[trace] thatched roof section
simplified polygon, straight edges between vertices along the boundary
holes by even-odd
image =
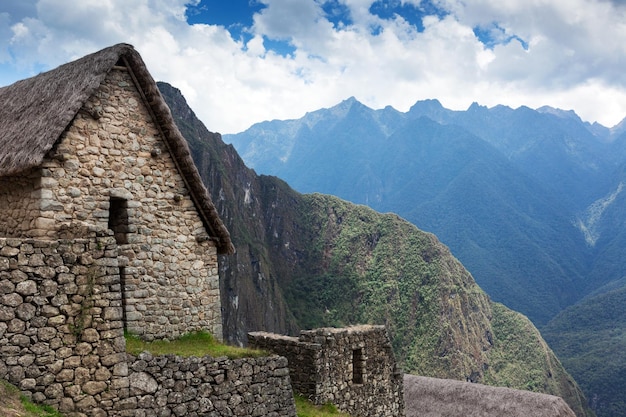
[[[571,409],[561,397],[505,388],[488,386],[451,380],[447,380],[408,375],[404,376],[404,394],[406,417],[505,417],[577,417]]]
[[[193,161],[187,143],[176,126],[170,111],[140,56],[131,45],[118,44],[28,79],[22,80],[0,89],[0,176],[14,175],[40,165],[44,158],[87,100],[98,88],[110,70],[120,61],[129,67],[168,145],[196,204],[211,237],[217,239],[219,253],[225,254],[235,252],[229,233],[220,218]]]

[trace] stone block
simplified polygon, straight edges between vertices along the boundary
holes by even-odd
[[[159,386],[156,380],[150,375],[144,372],[131,372],[129,376],[129,382],[131,390],[131,393],[135,392],[135,395],[152,394],[156,392]]]
[[[25,296],[26,295],[32,295],[37,293],[37,285],[35,281],[30,280],[26,280],[26,281],[19,282],[16,286],[16,291],[17,293]]]
[[[82,389],[86,394],[91,395],[95,395],[104,391],[108,388],[108,386],[106,382],[102,381],[91,381],[87,382],[82,385]]]

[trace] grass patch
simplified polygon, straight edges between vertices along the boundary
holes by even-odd
[[[61,413],[52,407],[47,405],[37,405],[32,403],[24,397],[20,397],[25,410],[28,413],[27,416],[38,417],[64,417]]]
[[[348,414],[340,413],[334,405],[329,403],[319,406],[315,405],[304,397],[300,395],[295,395],[296,412],[298,417],[328,417],[332,416],[339,417],[350,417]]]
[[[0,379],[0,415],[4,417],[62,417],[64,416],[52,407],[45,405],[37,405],[28,400],[25,396],[21,395],[18,388],[10,384],[6,381]]]
[[[214,357],[220,357],[225,356],[231,359],[235,359],[249,357],[255,357],[268,356],[267,352],[260,350],[232,346],[224,344],[216,340],[210,333],[203,332],[194,332],[186,334],[177,339],[172,341],[160,340],[149,342],[141,340],[138,336],[130,334],[125,334],[126,340],[126,351],[134,355],[147,351],[155,355],[174,354],[179,356],[188,357],[194,356],[201,357],[208,355]]]

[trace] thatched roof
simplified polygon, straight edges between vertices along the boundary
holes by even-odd
[[[531,392],[464,382],[423,377],[412,375],[404,375],[404,394],[406,417],[503,417],[577,417],[561,397]]]
[[[87,56],[31,78],[19,81],[9,86],[0,88],[0,176],[14,175],[40,165],[45,157],[88,99],[98,88],[108,73],[118,62],[127,65],[134,76],[158,127],[162,132],[183,177],[187,183],[194,201],[200,212],[209,235],[218,240],[218,252],[224,254],[233,253],[234,249],[228,232],[220,218],[193,161],[187,143],[176,126],[170,111],[140,56],[130,44],[118,44]]]

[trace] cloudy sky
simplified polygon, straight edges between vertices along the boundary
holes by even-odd
[[[626,0],[155,0],[1,0],[0,5],[0,85],[6,85],[119,42],[134,44],[155,79],[169,82],[182,90],[192,108],[212,132],[237,133],[262,120],[298,118],[308,111],[332,106],[352,95],[373,109],[390,105],[404,112],[419,99],[437,98],[448,108],[465,109],[471,104],[539,107],[545,105],[574,110],[585,120],[612,127],[626,117]]]

